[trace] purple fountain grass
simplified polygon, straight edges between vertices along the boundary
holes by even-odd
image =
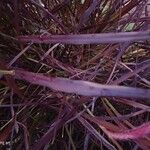
[[[149,117],[150,107],[149,103],[150,95],[150,42],[150,32],[149,25],[150,19],[149,4],[149,0],[80,0],[76,1],[68,0],[36,0],[10,1],[0,0],[0,104],[0,149],[34,149],[38,150],[47,149],[82,149],[86,150],[105,149],[130,150],[135,149],[150,150],[150,124]]]

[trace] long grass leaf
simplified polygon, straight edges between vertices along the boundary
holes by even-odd
[[[117,97],[142,98],[150,98],[150,90],[148,89],[143,89],[128,87],[120,86],[104,85],[96,83],[86,81],[78,80],[72,80],[65,78],[58,78],[43,76],[45,75],[41,74],[30,72],[19,70],[15,70],[15,78],[18,79],[24,80],[30,82],[30,83],[39,85],[51,88],[51,89],[68,93],[73,93],[85,96],[104,96]]]

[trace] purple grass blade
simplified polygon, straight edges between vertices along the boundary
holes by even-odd
[[[135,129],[128,130],[115,132],[114,133],[109,131],[107,131],[107,132],[109,136],[119,140],[123,140],[134,139],[142,138],[150,134],[150,122],[146,123],[140,126],[135,128]]]
[[[39,142],[38,140],[36,144],[35,142],[31,149],[36,150],[40,150],[44,148],[44,146],[51,142],[53,138],[55,133],[57,133],[57,129],[58,130],[63,127],[66,121],[70,119],[75,112],[73,111],[75,110],[71,110],[71,111],[67,113],[64,117],[57,120],[52,124],[48,130],[39,140]]]
[[[150,62],[146,63],[148,64],[143,65],[143,66],[138,68],[131,72],[125,74],[118,79],[115,80],[110,83],[112,84],[116,84],[116,85],[121,83],[122,82],[135,75],[141,71],[146,69],[149,68],[150,68]]]
[[[98,2],[97,0],[93,0],[93,1],[89,7],[84,13],[81,17],[79,21],[78,30],[80,30],[83,25],[86,24],[87,24],[88,21],[90,16],[96,9],[99,3],[100,4],[101,2],[102,1]]]
[[[58,23],[59,26],[63,29],[64,33],[68,33],[67,29],[65,27],[59,20],[60,19],[58,19],[46,9],[41,5],[36,2],[37,1],[31,0],[30,0],[33,4],[42,10],[50,16],[50,18],[51,18],[57,23]]]
[[[27,81],[33,84],[35,84],[47,87],[57,91],[60,91],[68,93],[73,93],[85,96],[100,96],[119,97],[138,98],[150,98],[150,90],[148,89],[143,89],[128,87],[120,86],[104,85],[86,81],[78,80],[71,80],[64,78],[58,78],[43,76],[45,75],[41,74],[18,70],[15,70],[15,78],[18,79]]]
[[[94,127],[93,129],[93,127],[90,123],[89,124],[87,120],[86,120],[82,117],[78,117],[78,119],[87,130],[93,135],[98,139],[96,140],[98,140],[104,144],[107,148],[107,149],[112,150],[116,150],[116,148],[107,141],[103,136],[99,134],[100,133],[96,131]]]
[[[143,32],[142,31],[136,32],[129,32],[111,33],[107,33],[95,34],[91,34],[67,35],[45,35],[41,36],[41,35],[22,36],[18,36],[18,38],[21,42],[25,42],[42,43],[55,43],[72,44],[90,44],[107,43],[116,43],[127,42],[131,42],[144,40],[149,40],[150,38],[150,31],[148,30]]]
[[[30,48],[32,44],[33,43],[30,44],[26,47],[17,55],[12,59],[8,65],[8,67],[12,66],[25,52],[30,49]]]

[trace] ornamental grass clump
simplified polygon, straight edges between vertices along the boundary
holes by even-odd
[[[150,0],[106,0],[50,0],[1,0],[0,3],[0,149],[21,149],[32,150],[61,149],[67,150],[71,149],[75,150],[79,149],[88,150],[103,149],[114,150],[137,149],[150,150],[150,121],[149,117],[150,109],[150,12]]]

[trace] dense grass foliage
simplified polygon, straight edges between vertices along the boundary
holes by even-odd
[[[149,116],[150,108],[150,17],[150,0],[1,0],[0,3],[0,149],[23,149],[27,150],[31,149],[36,150],[49,149],[55,150],[59,149],[64,150],[93,150],[97,149],[120,150],[136,150],[141,149],[146,150],[150,150],[150,120]]]

